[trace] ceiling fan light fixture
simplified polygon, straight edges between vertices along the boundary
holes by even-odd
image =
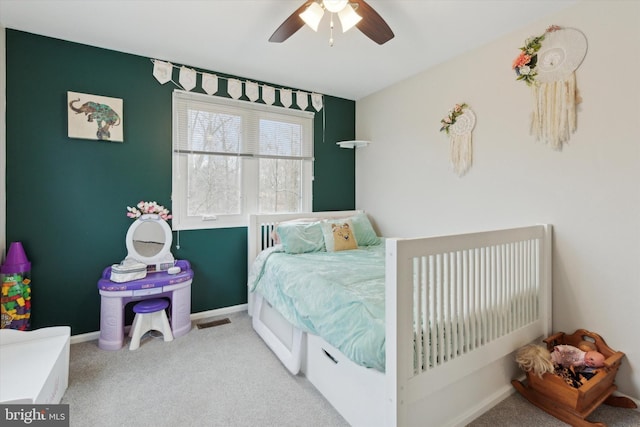
[[[323,0],[324,7],[329,11],[333,13],[337,13],[344,9],[348,4],[348,0]]]
[[[302,20],[312,29],[317,32],[319,24],[324,14],[323,9],[318,3],[314,2],[309,5],[307,9],[299,15]]]
[[[342,10],[338,12],[338,14],[341,24],[344,33],[350,29],[363,19],[361,16],[357,14],[351,5],[346,5]]]
[[[302,3],[292,14],[285,19],[269,38],[269,42],[280,43],[285,41],[304,26],[308,26],[317,32],[326,10],[330,13],[330,45],[333,45],[333,36],[334,24],[333,15],[338,13],[344,33],[354,26],[367,37],[379,45],[383,44],[394,38],[394,33],[382,17],[364,0],[296,0]]]

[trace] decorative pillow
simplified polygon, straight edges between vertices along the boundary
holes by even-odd
[[[319,221],[309,223],[302,223],[292,222],[279,224],[275,229],[286,253],[296,254],[301,253],[324,251],[324,242],[323,231]]]
[[[277,223],[273,230],[271,231],[270,236],[276,245],[281,243],[280,237],[277,232],[277,227],[281,225],[288,224],[299,224],[306,223],[308,224],[321,221],[317,218],[299,218],[291,220],[284,221]]]
[[[353,231],[353,226],[350,219],[337,221],[335,220],[322,222],[321,226],[324,237],[324,241],[327,252],[357,249],[358,243]]]
[[[359,246],[365,246],[376,245],[380,243],[380,239],[374,230],[372,225],[369,220],[367,214],[363,212],[360,212],[350,218],[353,226],[353,231]]]

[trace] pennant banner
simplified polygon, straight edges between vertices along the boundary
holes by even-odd
[[[279,100],[283,107],[290,108],[294,105],[294,93],[295,95],[295,105],[301,110],[306,110],[309,106],[309,96],[311,96],[311,104],[316,111],[320,111],[323,107],[323,94],[311,93],[300,90],[294,91],[282,88],[278,89],[268,85],[263,85],[250,81],[243,81],[239,79],[221,77],[214,74],[200,72],[202,78],[201,83],[202,90],[209,95],[213,95],[218,92],[221,79],[225,79],[227,83],[227,94],[234,99],[240,99],[244,94],[252,103],[260,99],[267,105],[274,105],[276,100],[276,91],[279,95]],[[153,67],[153,75],[161,85],[171,81],[177,86],[186,91],[190,91],[196,88],[198,71],[184,66],[176,66],[169,62],[152,59]],[[179,76],[178,83],[172,80],[173,68],[179,68]]]

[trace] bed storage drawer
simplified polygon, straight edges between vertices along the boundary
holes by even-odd
[[[344,356],[341,352],[317,336],[307,333],[306,346],[306,364],[302,368],[307,378],[344,417],[353,427],[364,426],[378,426],[385,425],[385,377],[383,373],[357,365]]]

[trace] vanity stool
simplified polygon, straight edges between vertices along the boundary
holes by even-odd
[[[151,330],[156,330],[162,333],[165,342],[173,341],[173,335],[171,329],[165,310],[169,304],[168,300],[160,298],[142,300],[133,306],[133,310],[136,314],[132,325],[130,331],[131,340],[129,350],[135,350],[139,348],[141,337],[147,332]]]

